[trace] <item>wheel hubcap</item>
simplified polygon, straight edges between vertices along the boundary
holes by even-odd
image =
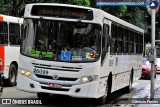
[[[15,80],[15,70],[13,68],[11,71],[10,78],[11,82],[14,82]]]

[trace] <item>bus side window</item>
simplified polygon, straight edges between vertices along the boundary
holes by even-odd
[[[0,22],[0,44],[7,45],[8,43],[8,24],[5,22]]]
[[[9,26],[9,37],[10,45],[20,45],[20,25],[18,24],[10,23]]]
[[[102,45],[102,50],[104,51],[108,51],[107,47],[108,48],[107,44],[108,46],[107,41],[109,34],[109,26],[108,25],[104,25],[103,32]]]

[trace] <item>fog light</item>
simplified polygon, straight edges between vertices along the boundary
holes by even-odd
[[[20,72],[22,75],[25,74],[26,71],[25,70],[21,70]]]

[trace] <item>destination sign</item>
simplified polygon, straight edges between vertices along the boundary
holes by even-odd
[[[70,18],[74,19],[89,20],[93,20],[93,14],[92,10],[88,9],[77,8],[71,7],[55,6],[50,6],[46,5],[48,6],[45,5],[41,6],[43,5],[39,6],[41,5],[35,5],[32,7],[31,14],[31,15],[40,16],[50,17],[63,18]]]

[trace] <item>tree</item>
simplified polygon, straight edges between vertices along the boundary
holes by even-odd
[[[59,3],[72,4],[77,5],[90,6],[90,0],[0,0],[0,13],[2,14],[14,16],[22,16],[22,15],[24,11],[25,5],[31,3]]]

